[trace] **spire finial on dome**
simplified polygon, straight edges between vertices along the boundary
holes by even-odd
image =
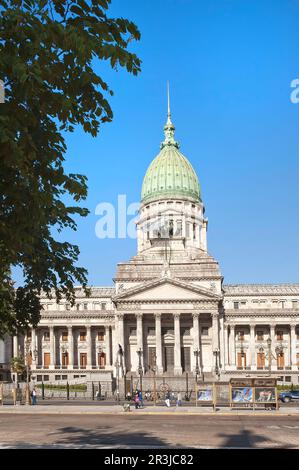
[[[165,126],[164,127],[165,140],[161,143],[161,148],[162,148],[167,145],[173,145],[177,147],[178,149],[179,145],[174,139],[174,134],[175,128],[171,120],[170,103],[169,80],[168,82],[167,80],[167,98],[168,104],[167,121]]]

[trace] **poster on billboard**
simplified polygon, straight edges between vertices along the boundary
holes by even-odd
[[[212,389],[198,389],[197,392],[197,400],[200,401],[213,401],[213,393]]]
[[[253,401],[253,391],[252,387],[240,387],[236,388],[232,388],[232,402],[235,403],[252,403]]]
[[[256,387],[255,390],[255,402],[260,403],[275,403],[276,401],[275,387]]]

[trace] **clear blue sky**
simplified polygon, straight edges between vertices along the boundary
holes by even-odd
[[[112,285],[117,262],[126,261],[136,253],[136,239],[98,239],[95,234],[95,225],[99,217],[95,213],[96,204],[104,201],[116,204],[118,194],[126,194],[128,203],[139,201],[142,181],[148,165],[158,152],[166,116],[166,81],[170,80],[172,116],[182,153],[188,157],[199,177],[208,220],[208,251],[218,260],[226,283],[264,283],[299,282],[299,237],[298,196],[299,166],[298,152],[299,134],[299,106],[290,102],[290,82],[299,76],[299,27],[299,1],[291,0],[112,0],[111,14],[129,18],[137,24],[142,34],[140,43],[131,43],[131,49],[142,58],[142,73],[136,78],[122,71],[112,71],[104,64],[97,68],[116,94],[110,101],[114,112],[113,123],[104,125],[98,137],[93,138],[79,130],[67,137],[68,146],[67,171],[82,173],[88,176],[89,195],[85,205],[90,209],[90,216],[79,221],[78,232],[67,235],[68,240],[77,243],[81,249],[80,264],[88,268],[90,285]]]

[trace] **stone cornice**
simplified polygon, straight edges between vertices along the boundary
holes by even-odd
[[[66,313],[60,312],[56,313],[52,311],[50,315],[50,313],[41,315],[40,321],[45,320],[57,320],[61,319],[70,320],[72,319],[81,320],[95,319],[102,320],[112,320],[116,317],[114,312],[110,314],[106,314],[84,313],[83,315],[83,312],[75,314],[75,312],[71,313]]]
[[[286,296],[299,295],[299,284],[241,284],[233,285],[227,284],[229,285],[223,285],[224,297],[225,298],[233,296],[254,296],[277,295],[284,295]]]
[[[254,309],[256,310],[250,309],[240,309],[236,310],[232,309],[225,309],[225,318],[235,318],[237,317],[241,318],[245,318],[248,316],[253,317],[251,316],[260,317],[297,317],[299,321],[299,310],[293,309]]]

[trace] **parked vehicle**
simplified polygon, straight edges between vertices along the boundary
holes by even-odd
[[[283,403],[287,403],[291,401],[299,400],[299,390],[290,390],[288,391],[284,391],[279,394],[279,398]]]

